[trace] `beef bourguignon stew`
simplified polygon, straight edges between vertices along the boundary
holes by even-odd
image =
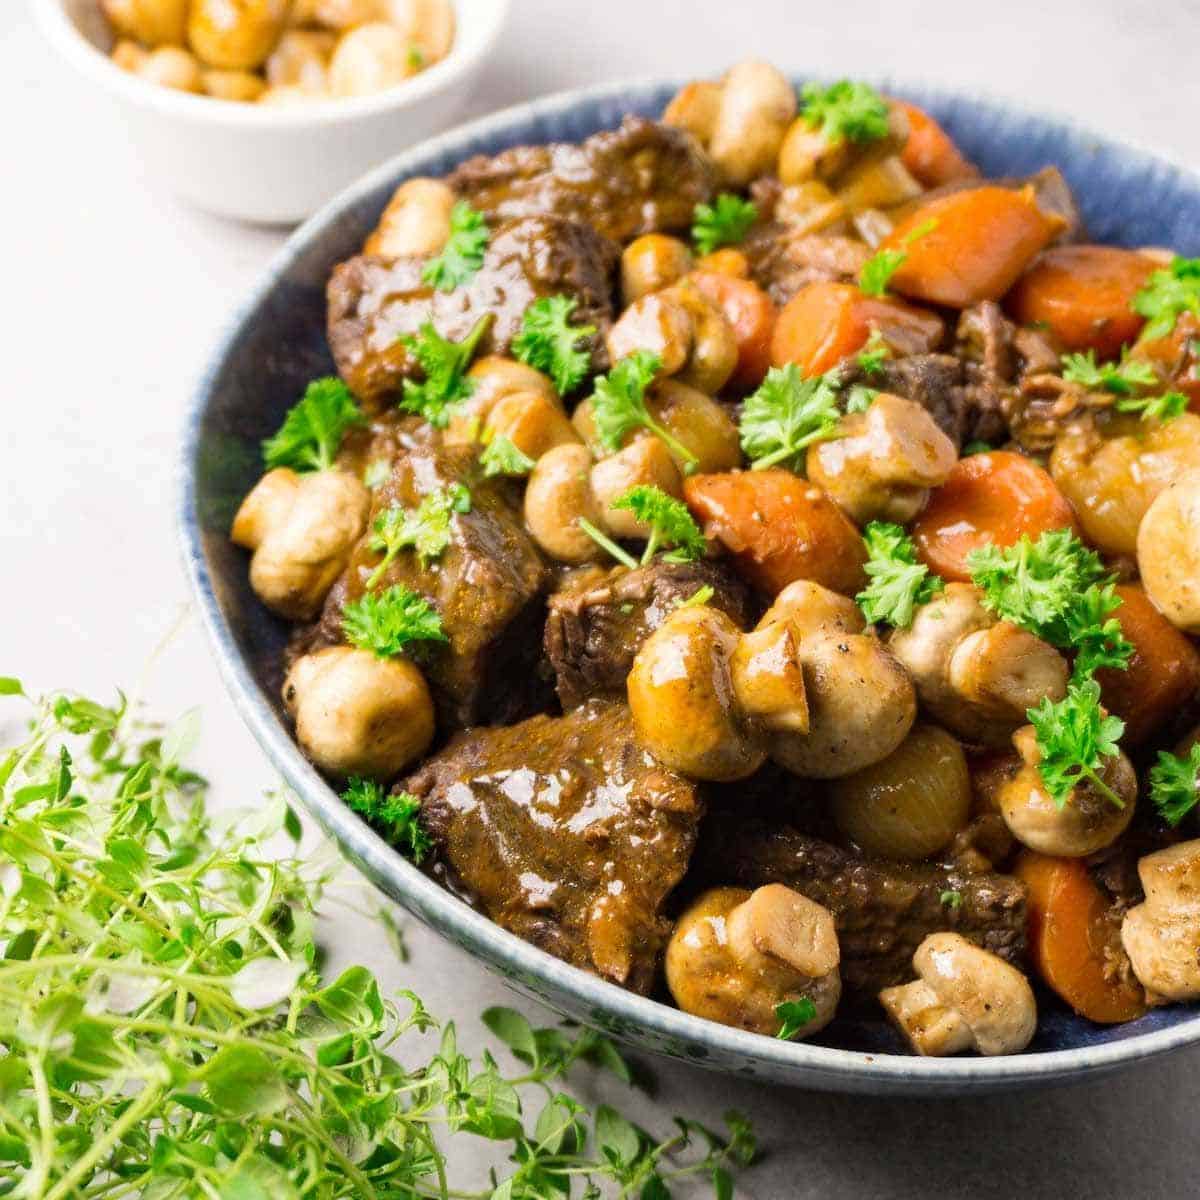
[[[917,1054],[1018,1053],[1036,1033],[1039,1007],[1066,1006],[1096,1023],[1130,1022],[1155,1005],[1200,999],[1200,259],[1091,243],[1068,184],[1052,164],[1029,178],[984,179],[930,114],[854,81],[795,89],[771,66],[750,61],[678,92],[658,121],[634,117],[577,145],[523,146],[465,162],[446,178],[404,181],[358,255],[336,267],[328,285],[328,337],[338,375],[314,381],[264,448],[266,469],[232,526],[261,601],[292,624],[283,694],[300,745],[354,809],[419,866],[500,925],[569,963],[698,1015],[770,1036],[810,1037],[839,1013],[885,1015]]]

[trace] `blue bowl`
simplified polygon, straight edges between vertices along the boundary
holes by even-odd
[[[419,872],[350,812],[297,750],[280,706],[278,664],[287,629],[264,609],[248,586],[246,556],[227,540],[235,508],[260,474],[259,446],[310,379],[333,370],[324,332],[324,285],[333,265],[357,252],[398,182],[413,175],[443,175],[467,157],[524,143],[579,139],[618,124],[627,113],[657,115],[677,85],[610,85],[523,104],[435,139],[387,162],[296,231],[221,338],[195,392],[184,435],[180,521],[186,565],[223,676],[242,718],[314,817],[380,890],[503,975],[516,990],[638,1047],[712,1068],[811,1088],[885,1094],[954,1094],[1078,1080],[1200,1040],[1200,1012],[1182,1007],[1160,1009],[1129,1025],[1098,1027],[1047,1002],[1032,1049],[1013,1058],[924,1059],[908,1056],[883,1021],[835,1023],[818,1043],[786,1043],[714,1024],[620,989],[542,952],[488,921]],[[1188,255],[1200,255],[1200,178],[1171,163],[1063,122],[955,93],[884,80],[881,87],[926,106],[988,175],[1025,174],[1051,163],[1065,171],[1095,240],[1128,245],[1168,245]]]

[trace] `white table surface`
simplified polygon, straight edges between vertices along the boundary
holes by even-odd
[[[224,802],[247,802],[274,783],[273,772],[227,703],[203,637],[191,620],[153,666],[151,652],[189,603],[173,537],[174,466],[178,428],[190,383],[219,326],[283,239],[280,231],[227,224],[180,206],[138,163],[137,150],[40,40],[22,3],[0,0],[0,267],[5,273],[0,423],[1,673],[21,675],[30,686],[110,690],[147,676],[146,694],[164,714],[202,704],[206,728],[198,759]],[[515,0],[513,20],[472,107],[479,114],[541,92],[620,77],[714,72],[734,56],[762,55],[795,69],[893,71],[1012,96],[1030,105],[1077,112],[1094,125],[1200,165],[1200,74],[1196,67],[1199,0],[1011,0],[1003,5],[924,0],[886,6],[864,0],[705,0],[699,2]],[[890,1101],[789,1092],[656,1061],[657,1099],[633,1101],[631,1110],[656,1128],[675,1110],[714,1121],[732,1104],[752,1115],[770,1157],[744,1179],[744,1194],[759,1198],[1048,1197],[1174,1198],[1197,1195],[1200,1050],[1080,1087],[982,1100]],[[401,967],[373,923],[351,915],[330,924],[330,941],[378,969],[387,984],[413,986],[433,1010],[473,1032],[481,1008],[514,999],[485,969],[408,921],[412,961]]]

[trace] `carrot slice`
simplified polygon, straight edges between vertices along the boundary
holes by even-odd
[[[737,364],[728,384],[735,390],[748,391],[755,389],[763,380],[771,364],[771,340],[776,317],[776,310],[766,292],[754,282],[714,270],[697,270],[689,274],[685,280],[719,308],[734,331],[738,352]]]
[[[944,484],[932,492],[928,503],[911,528],[919,557],[938,575],[947,580],[970,580],[966,558],[975,549],[990,543],[1003,547],[1016,543],[1024,533],[1034,539],[1047,530],[1076,527],[1072,509],[1048,473],[1033,461],[1015,452],[995,451],[958,460]]]
[[[1021,324],[1045,326],[1068,351],[1093,350],[1103,358],[1114,357],[1141,332],[1145,320],[1131,309],[1131,302],[1157,264],[1146,256],[1131,250],[1101,245],[1068,245],[1046,249],[1017,282],[1004,302],[1010,315]]]
[[[1063,227],[1062,219],[1042,211],[1031,186],[1013,189],[989,184],[935,197],[918,206],[885,237],[880,250],[903,253],[906,257],[891,278],[890,286],[898,293],[917,299],[961,309],[984,300],[1000,300],[1029,264]]]
[[[1125,745],[1135,745],[1142,742],[1159,726],[1193,697],[1200,685],[1200,655],[1193,643],[1163,616],[1136,584],[1117,585],[1116,592],[1123,602],[1113,613],[1135,650],[1126,670],[1102,669],[1096,673],[1105,707],[1126,722]]]
[[[846,357],[861,350],[875,327],[885,336],[917,349],[933,349],[941,340],[944,329],[941,319],[934,314],[896,300],[867,296],[852,284],[822,281],[810,284],[801,289],[780,312],[771,345],[771,358],[775,365],[794,363],[809,377],[824,373]]]
[[[777,469],[692,476],[684,482],[684,496],[688,506],[703,525],[705,534],[723,543],[747,578],[764,593],[772,597],[796,579],[809,579],[850,596],[865,586],[865,548],[858,530],[820,488],[789,471]]]
[[[904,112],[908,119],[910,131],[901,154],[903,165],[926,189],[977,177],[979,172],[963,155],[950,137],[936,120],[924,110],[904,100],[891,100],[892,106]]]
[[[1120,978],[1117,968],[1124,958],[1117,925],[1107,918],[1108,902],[1081,860],[1053,858],[1025,850],[1016,862],[1013,873],[1027,885],[1028,935],[1032,960],[1046,984],[1079,1014],[1100,1024],[1124,1023],[1139,1017],[1147,1011],[1142,989]]]

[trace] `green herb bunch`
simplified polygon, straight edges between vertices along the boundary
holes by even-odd
[[[507,1075],[487,1052],[476,1062],[460,1052],[450,1024],[431,1055],[418,1035],[436,1024],[412,993],[389,1003],[369,970],[353,966],[331,982],[322,979],[312,933],[315,911],[336,864],[298,857],[299,824],[283,798],[219,823],[206,812],[204,782],[183,765],[198,726],[192,714],[160,737],[140,724],[123,699],[111,707],[65,693],[34,701],[27,737],[0,757],[0,1193],[50,1200],[204,1197],[214,1200],[540,1200],[612,1195],[663,1198],[677,1176],[705,1175],[721,1198],[732,1195],[731,1170],[753,1156],[753,1137],[742,1119],[731,1113],[725,1138],[685,1120],[664,1140],[647,1133],[606,1105],[590,1112],[555,1086],[573,1064],[587,1060],[630,1081],[628,1067],[612,1044],[597,1033],[535,1028],[511,1009],[489,1009],[483,1020],[522,1065]],[[492,1141],[509,1152],[508,1163],[482,1191],[454,1180],[455,1145],[464,1136]],[[18,681],[0,678],[0,694],[24,696]],[[292,838],[282,857],[266,843]]]

